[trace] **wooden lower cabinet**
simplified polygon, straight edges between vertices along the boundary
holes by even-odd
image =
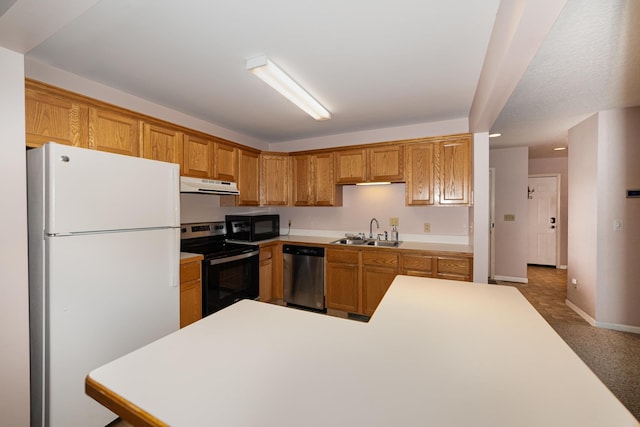
[[[436,273],[435,277],[443,279],[447,279],[465,281],[472,281],[473,259],[469,257],[439,256],[436,259]]]
[[[194,256],[194,257],[182,260],[180,266],[180,328],[184,327],[202,318],[202,293],[201,274],[202,268],[201,266],[202,256]]]
[[[355,313],[359,313],[361,305],[360,302],[360,251],[358,250],[339,248],[327,248],[326,255],[325,279],[326,289],[326,305],[328,309],[332,309]]]
[[[404,275],[424,277],[433,277],[433,263],[434,257],[430,255],[404,253],[402,256],[402,274]]]
[[[365,250],[362,255],[362,264],[363,314],[370,316],[372,315],[398,273],[398,264],[399,254],[388,251]]]

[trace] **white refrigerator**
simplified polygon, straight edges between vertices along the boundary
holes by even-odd
[[[71,427],[105,426],[117,416],[84,394],[84,379],[91,370],[179,329],[179,165],[48,143],[42,147],[27,151],[29,234],[29,277],[31,360],[31,426]]]

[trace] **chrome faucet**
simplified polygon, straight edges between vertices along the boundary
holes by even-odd
[[[377,219],[376,218],[372,218],[370,222],[370,229],[369,238],[373,238],[372,226],[374,221],[375,221],[378,230],[379,228],[379,224]]]

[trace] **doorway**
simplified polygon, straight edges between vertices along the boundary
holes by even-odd
[[[549,174],[547,175],[530,175],[528,179],[528,253],[527,264],[558,266],[560,235],[559,207],[560,193],[560,174]]]

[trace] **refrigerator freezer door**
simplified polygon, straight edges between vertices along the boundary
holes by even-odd
[[[46,213],[45,234],[65,233],[161,227],[179,227],[179,166],[174,164],[66,146],[48,142],[43,148],[44,173],[42,180]]]
[[[44,361],[48,375],[48,409],[50,426],[92,426],[105,425],[114,419],[115,415],[84,394],[84,382],[86,375],[93,369],[179,329],[179,229],[164,229],[88,235],[47,237],[45,243],[49,255],[44,274],[51,280],[40,295],[49,301],[49,308],[43,323],[49,332]]]

